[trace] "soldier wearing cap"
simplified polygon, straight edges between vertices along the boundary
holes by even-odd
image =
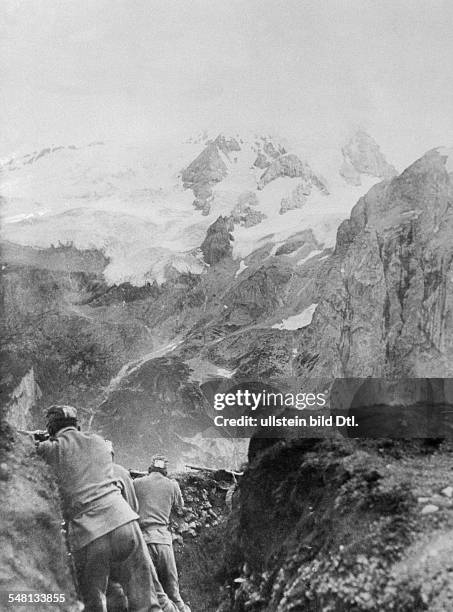
[[[54,469],[62,498],[63,512],[68,525],[68,538],[77,572],[80,591],[87,612],[106,612],[106,592],[108,577],[113,570],[118,577],[127,595],[130,612],[161,612],[153,581],[153,567],[137,521],[138,516],[123,498],[113,475],[111,455],[101,437],[93,433],[81,432],[77,425],[77,411],[72,406],[50,406],[47,412],[47,428],[51,438],[38,444],[38,452]]]
[[[138,513],[138,504],[132,479],[128,470],[119,464],[114,462],[114,452],[113,443],[109,440],[105,440],[106,447],[111,454],[113,463],[113,475],[115,480],[121,491],[123,497],[134,511]],[[128,612],[127,601],[119,578],[113,570],[109,579],[107,590],[107,602],[108,612]],[[163,612],[177,612],[176,604],[172,603],[160,583],[154,566],[151,561],[152,571],[152,577],[158,600]]]
[[[185,504],[177,481],[167,477],[168,461],[164,455],[155,455],[152,460],[148,475],[133,481],[139,505],[140,524],[160,581],[165,592],[181,612],[186,612],[191,609],[183,602],[179,590],[179,582],[172,542],[172,537],[168,528],[172,508],[182,508]]]

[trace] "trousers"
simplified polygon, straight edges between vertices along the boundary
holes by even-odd
[[[182,599],[179,589],[179,580],[173,548],[172,544],[158,544],[148,543],[148,548],[154,565],[157,572],[158,579],[169,598],[176,606],[179,611],[186,612],[187,608]]]
[[[80,592],[85,605],[85,612],[107,612],[106,595],[108,581],[110,574],[114,575],[123,588],[129,605],[129,612],[161,612],[162,608],[159,604],[153,578],[153,566],[144,540],[137,521],[134,520],[92,541],[88,545],[73,553]]]

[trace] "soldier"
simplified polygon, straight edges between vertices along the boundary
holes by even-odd
[[[113,476],[117,485],[120,489],[122,495],[134,512],[138,513],[138,503],[133,485],[132,479],[128,471],[122,466],[114,462],[114,452],[113,443],[109,440],[104,440],[108,450],[111,454],[113,465]],[[118,578],[113,571],[110,575],[106,592],[108,612],[127,612],[128,608],[127,600],[122,585],[119,583]],[[159,596],[157,593],[159,602]]]
[[[168,460],[162,455],[155,455],[152,459],[152,463],[149,469],[149,475],[135,480],[134,485],[139,505],[140,524],[160,581],[166,594],[175,604],[180,612],[190,612],[190,608],[183,602],[179,590],[179,582],[172,542],[172,537],[168,528],[172,508],[181,508],[185,505],[179,485],[176,481],[167,477]]]
[[[114,451],[112,442],[109,440],[105,440],[107,448],[111,454],[113,465],[113,475],[115,480],[121,491],[123,497],[137,514],[138,512],[138,503],[132,479],[128,470],[119,464],[114,462]],[[115,574],[115,570],[113,570],[109,579],[107,591],[107,596],[108,612],[128,612],[127,600],[120,582],[120,578]],[[159,581],[155,567],[150,559],[152,573],[152,577],[158,600],[163,612],[177,612],[176,605],[170,600]]]
[[[113,476],[112,459],[103,439],[96,434],[81,432],[77,424],[77,410],[70,406],[53,405],[47,410],[47,428],[51,439],[38,444],[38,452],[54,470],[62,499],[63,513],[68,524],[68,538],[77,572],[80,591],[85,604],[85,612],[106,612],[106,590],[109,576],[112,570],[123,586],[127,595],[130,612],[161,612],[153,580],[153,567],[138,522],[138,516],[124,500]]]

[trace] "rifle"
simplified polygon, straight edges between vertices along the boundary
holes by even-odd
[[[234,477],[238,476],[242,476],[244,472],[238,472],[233,470],[229,470],[224,468],[210,468],[202,466],[197,466],[189,464],[185,464],[185,467],[196,471],[204,471],[212,473],[217,473],[221,472],[225,473],[230,474]]]
[[[35,430],[31,431],[25,430],[17,430],[18,433],[25,434],[32,436],[35,442],[42,442],[47,440],[50,438],[50,434],[45,430]]]

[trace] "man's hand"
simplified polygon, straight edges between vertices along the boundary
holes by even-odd
[[[35,430],[35,431],[28,432],[33,435],[35,442],[43,442],[49,439],[50,438],[50,434],[45,430]]]

